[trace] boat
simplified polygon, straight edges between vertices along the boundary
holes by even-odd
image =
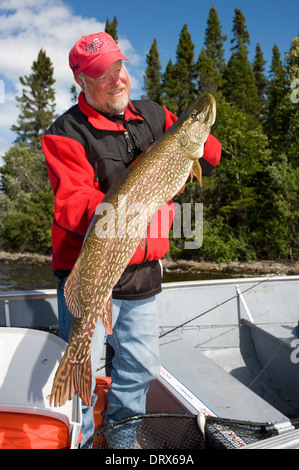
[[[129,418],[128,422],[139,422],[139,448],[162,449],[279,449],[299,449],[299,276],[286,276],[272,275],[259,277],[166,283],[158,296],[160,356],[161,360],[160,376],[151,386],[148,393],[146,415]],[[39,415],[40,419],[57,418],[66,426],[68,435],[63,446],[74,449],[77,445],[81,426],[80,401],[77,396],[68,403],[68,409],[49,408],[47,400],[55,371],[66,345],[56,334],[58,321],[55,289],[31,291],[0,292],[0,357],[3,372],[0,376],[0,423],[7,412],[17,417],[23,414]],[[105,447],[101,414],[106,402],[107,391],[110,385],[109,364],[111,353],[107,348],[99,365],[96,389],[99,397],[95,410],[96,432],[86,448]]]

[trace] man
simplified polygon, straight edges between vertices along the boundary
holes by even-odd
[[[41,141],[55,198],[53,227],[52,231],[53,259],[52,265],[58,285],[59,335],[68,342],[71,328],[72,317],[66,306],[63,291],[66,279],[72,268],[80,251],[86,233],[96,208],[110,187],[138,155],[143,152],[169,128],[177,119],[171,112],[151,101],[130,102],[130,78],[123,62],[127,61],[112,38],[105,32],[81,37],[70,51],[69,61],[75,80],[81,88],[78,103],[56,120]],[[159,217],[159,212],[166,215],[171,201],[156,213],[153,219],[155,238],[147,237],[146,243],[139,246],[123,275],[113,290],[113,333],[106,339],[114,350],[111,375],[112,381],[108,396],[108,406],[105,416],[105,423],[111,423],[132,415],[145,413],[146,393],[150,384],[159,374],[158,340],[155,296],[161,291],[161,271],[160,260],[169,251],[169,239],[162,236],[161,219],[169,221],[168,231],[172,222],[171,218]],[[220,161],[221,145],[211,134],[207,141],[204,155],[203,174],[207,174]],[[99,321],[93,336],[91,351],[94,375],[101,356],[105,335],[103,324]],[[83,408],[82,442],[86,441],[93,433],[92,409]],[[119,443],[110,440],[111,446],[117,447]],[[125,446],[134,445],[130,438]]]

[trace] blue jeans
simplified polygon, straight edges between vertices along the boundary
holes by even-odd
[[[127,417],[145,413],[146,409],[146,396],[150,383],[159,376],[160,364],[158,342],[158,330],[156,306],[156,298],[154,296],[143,300],[121,300],[113,299],[113,331],[111,335],[107,335],[101,321],[97,323],[93,336],[91,346],[91,353],[93,377],[93,390],[95,385],[95,375],[102,353],[105,340],[113,347],[114,351],[111,374],[112,382],[108,394],[108,406],[104,416],[104,424],[109,424]],[[57,291],[59,322],[59,336],[68,342],[70,336],[72,321],[72,317],[66,305],[63,291],[66,279],[57,279]],[[91,409],[82,404],[82,446],[90,436],[94,433],[93,409],[97,396],[93,393]],[[117,448],[119,440],[116,432],[110,432],[106,437],[111,446]],[[135,438],[134,426],[131,426],[132,432],[127,433],[127,441],[123,444],[128,448],[133,445]]]

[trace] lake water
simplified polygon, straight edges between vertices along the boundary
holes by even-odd
[[[41,289],[56,289],[56,280],[52,272],[50,265],[46,265],[34,266],[29,264],[7,263],[0,262],[0,291],[30,290]],[[187,281],[192,280],[197,280],[220,279],[231,277],[232,276],[203,273],[168,272],[170,273],[164,273],[163,282]]]
[[[56,288],[56,280],[52,272],[50,265],[32,266],[34,265],[27,264],[11,263],[13,262],[6,263],[0,262],[0,291],[27,290]]]

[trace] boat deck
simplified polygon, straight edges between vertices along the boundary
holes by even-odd
[[[269,404],[258,395],[231,374],[227,372],[221,367],[197,349],[190,346],[186,340],[180,340],[167,343],[161,345],[160,350],[162,366],[203,403],[206,409],[219,417],[246,421],[267,422],[273,422],[288,421],[288,417]],[[173,393],[182,401],[188,410],[195,413],[199,411],[200,403],[196,400],[191,400],[187,393],[183,395],[179,387],[172,386],[171,382],[167,384],[172,388]],[[162,378],[163,384],[166,380]]]

